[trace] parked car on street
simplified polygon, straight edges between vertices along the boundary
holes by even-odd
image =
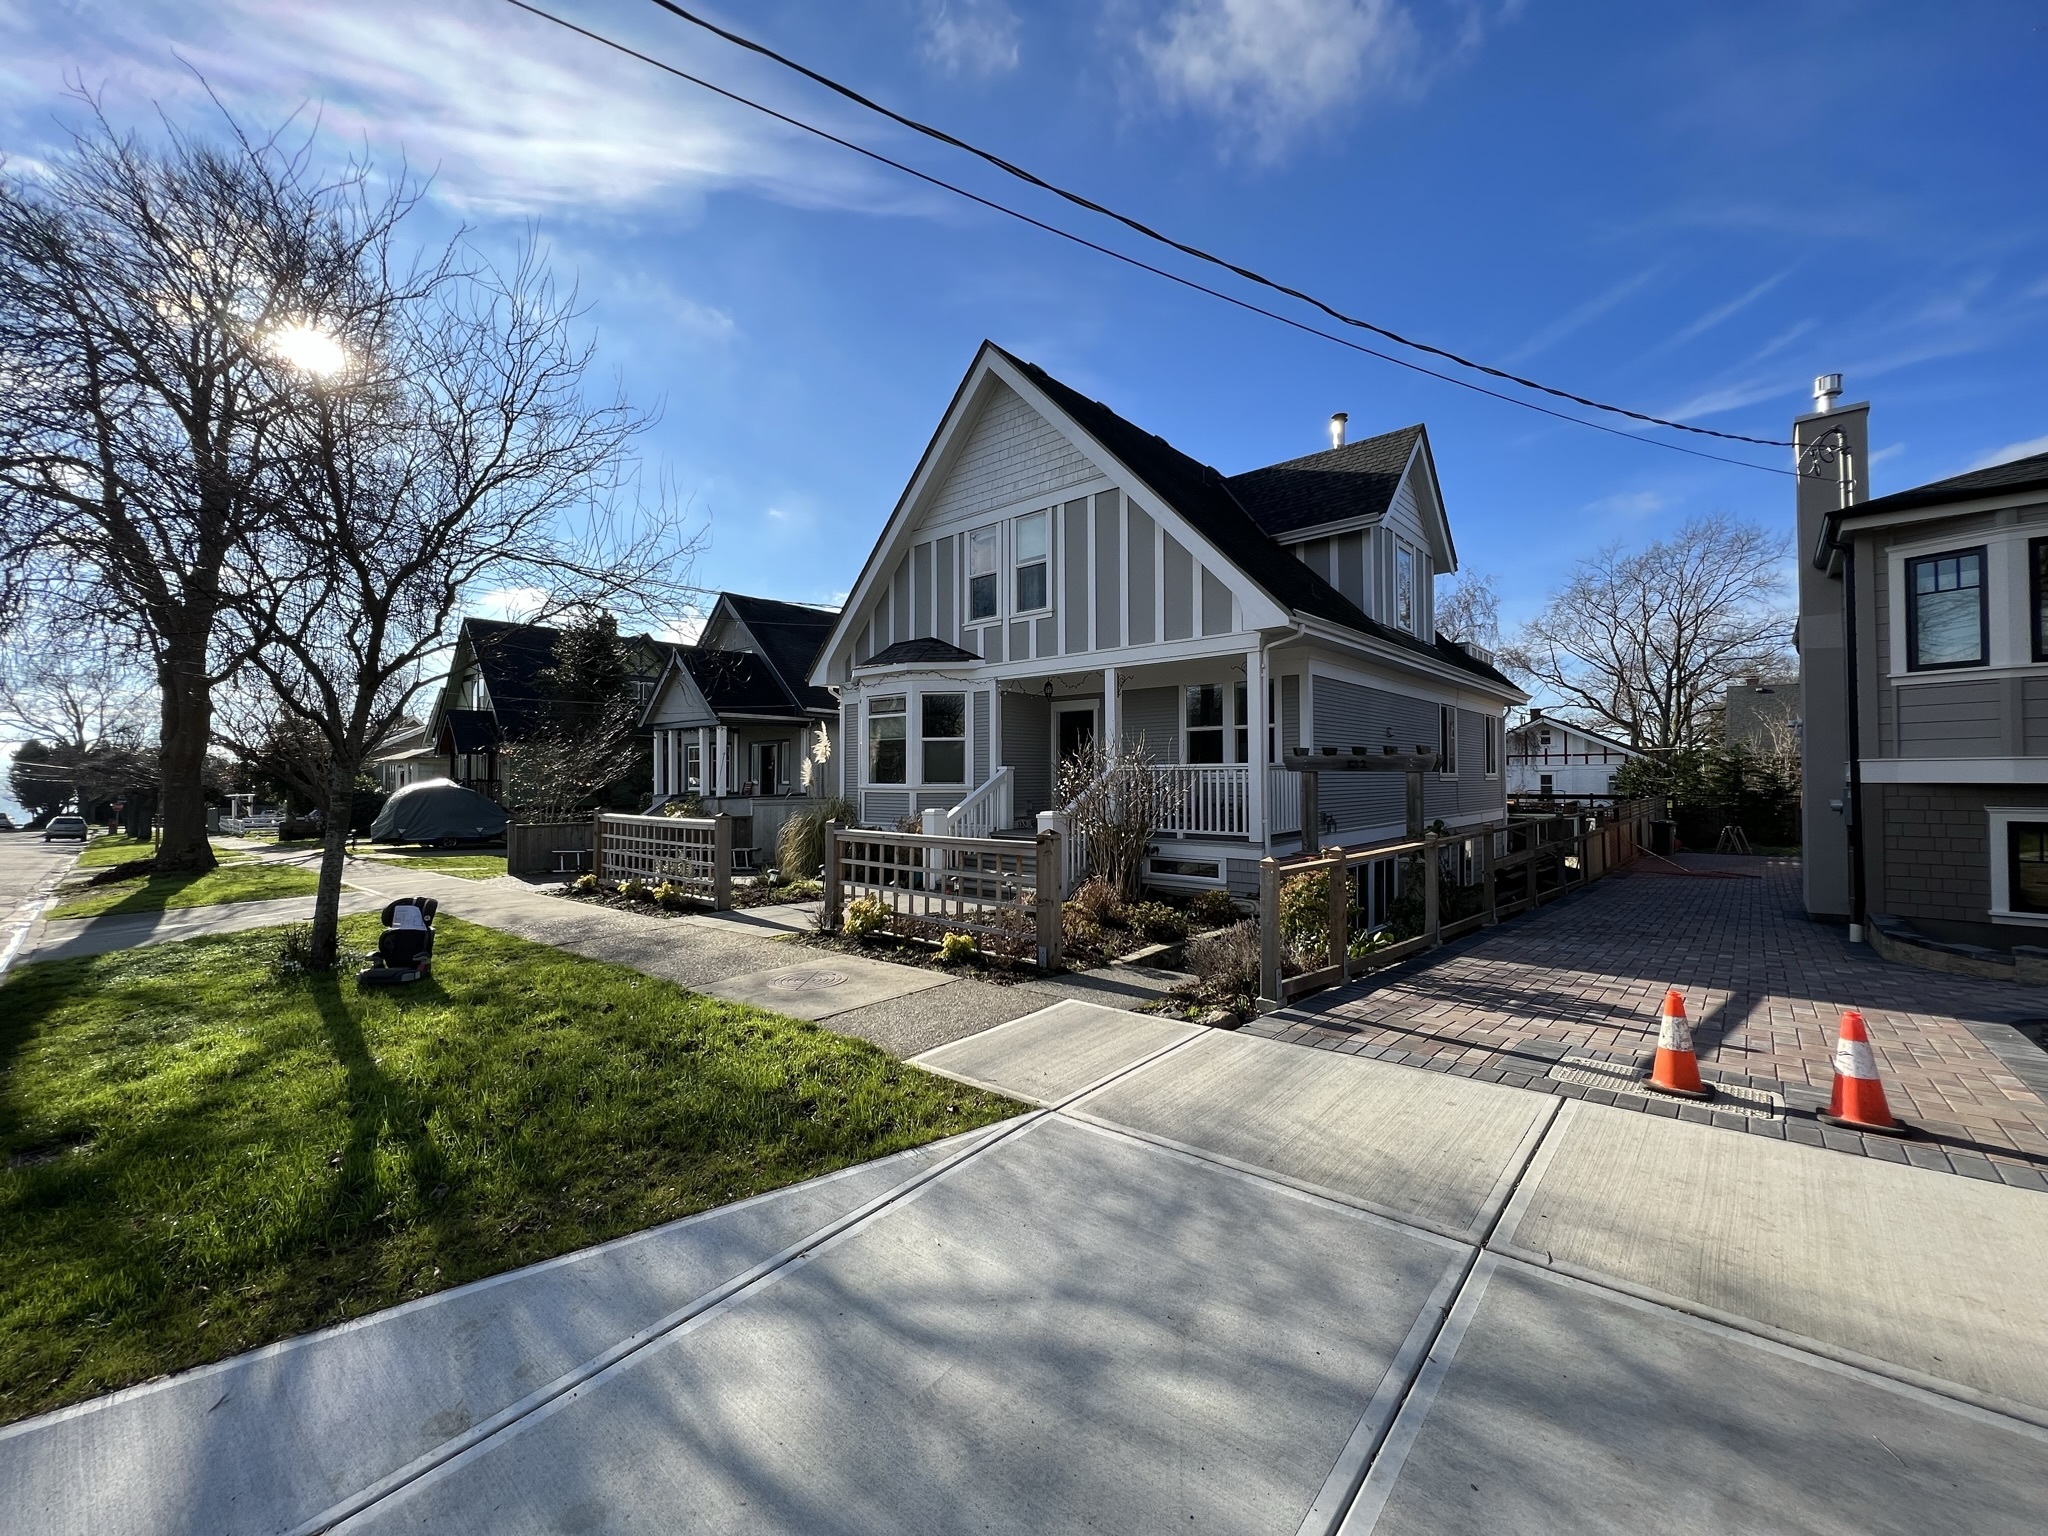
[[[82,842],[89,838],[89,826],[81,815],[66,814],[53,817],[45,826],[42,835],[45,842],[62,838],[74,838]]]
[[[11,820],[11,816],[4,812],[0,812],[0,833],[9,833],[21,830],[19,826]]]

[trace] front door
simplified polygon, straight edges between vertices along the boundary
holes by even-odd
[[[1072,758],[1091,749],[1096,741],[1096,711],[1093,705],[1060,707],[1055,718],[1055,753],[1054,774],[1056,794],[1063,766]]]
[[[781,792],[781,779],[780,768],[782,743],[772,741],[757,743],[755,749],[755,777],[758,795],[773,796]]]

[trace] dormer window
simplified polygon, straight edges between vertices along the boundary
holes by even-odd
[[[1000,530],[997,526],[974,531],[969,537],[968,558],[968,612],[970,621],[981,621],[996,618],[998,610],[998,570],[1000,547]]]
[[[1015,553],[1015,613],[1027,613],[1048,607],[1049,516],[1042,511],[1017,518],[1014,525]]]

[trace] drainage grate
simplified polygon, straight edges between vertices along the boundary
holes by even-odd
[[[1638,1069],[1632,1066],[1568,1054],[1548,1072],[1550,1079],[1647,1099],[1661,1099],[1672,1103],[1686,1102],[1648,1090]],[[1747,1087],[1715,1083],[1715,1095],[1711,1100],[1697,1101],[1712,1112],[1762,1119],[1777,1119],[1786,1107],[1780,1095]]]

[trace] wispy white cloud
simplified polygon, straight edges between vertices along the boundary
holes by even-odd
[[[1649,517],[1669,506],[1671,501],[1664,493],[1651,489],[1616,493],[1587,504],[1584,510],[1591,513],[1614,515],[1634,519]]]
[[[1660,351],[1681,346],[1732,317],[1769,292],[1787,277],[1792,269],[1788,267],[1754,286],[1742,294],[1702,315],[1676,333],[1660,347]]]
[[[475,616],[513,622],[520,622],[531,618],[546,608],[552,595],[543,588],[523,586],[507,586],[487,589],[474,595],[464,611]]]
[[[1966,467],[1970,470],[1986,468],[2042,454],[2048,454],[2048,435],[2007,444],[1984,455]]]
[[[1261,158],[1274,158],[1306,130],[1363,98],[1413,96],[1425,82],[1423,35],[1410,9],[1396,0],[1176,0],[1154,29],[1140,36],[1137,48],[1167,106],[1201,112],[1221,122]]]
[[[1893,443],[1873,451],[1869,456],[1868,463],[1873,467],[1903,455],[1906,450],[1906,443]]]
[[[1503,361],[1506,366],[1513,367],[1537,355],[1611,311],[1654,281],[1663,269],[1655,265],[1619,282],[1544,326],[1506,356]]]
[[[920,29],[921,50],[926,60],[947,74],[986,78],[1015,70],[1020,62],[1019,19],[1003,0],[926,0],[925,13]]]
[[[152,0],[115,6],[88,2],[77,6],[0,10],[0,54],[9,55],[10,115],[40,130],[68,75],[107,89],[110,108],[137,117],[151,102],[188,121],[207,112],[201,77],[250,123],[272,123],[304,103],[314,104],[326,129],[388,160],[401,148],[411,165],[435,172],[435,197],[464,210],[494,214],[621,208],[741,186],[803,206],[902,209],[907,194],[847,158],[638,63],[490,0],[354,0],[348,5],[308,5],[296,0],[219,0],[204,8]],[[639,39],[650,53],[686,64],[694,41],[678,29]]]

